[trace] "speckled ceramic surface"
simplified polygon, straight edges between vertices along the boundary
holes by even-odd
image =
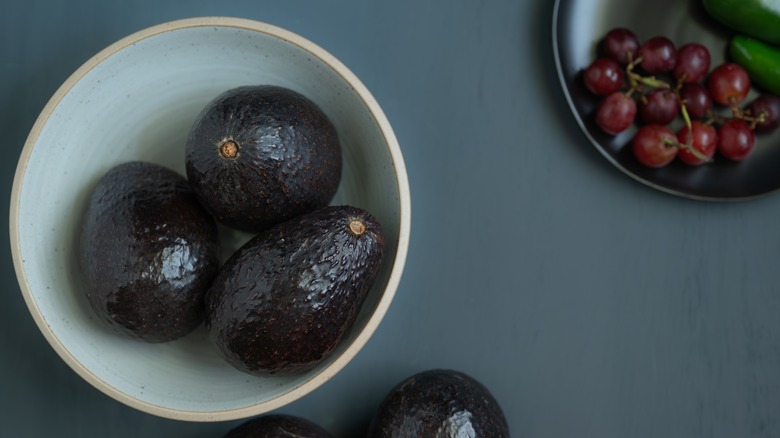
[[[241,418],[275,409],[310,392],[340,370],[366,342],[386,312],[400,280],[409,240],[410,200],[403,159],[389,123],[370,93],[346,67],[318,46],[287,31],[255,21],[218,17],[174,21],[143,30],[110,46],[79,68],[52,97],[33,127],[19,161],[13,187],[10,212],[11,245],[17,277],[31,314],[54,349],[79,375],[113,398],[148,413],[181,420],[214,421]],[[210,99],[228,88],[248,84],[276,84],[299,91],[318,103],[335,124],[344,145],[344,176],[333,204],[349,204],[367,209],[379,219],[386,230],[387,254],[378,279],[349,338],[329,360],[311,372],[296,377],[260,378],[241,373],[220,360],[202,328],[181,340],[163,344],[148,344],[115,335],[100,324],[85,301],[73,254],[77,228],[88,194],[98,179],[113,166],[129,160],[145,160],[162,164],[184,174],[184,141],[195,116]],[[226,255],[249,236],[224,230]]]

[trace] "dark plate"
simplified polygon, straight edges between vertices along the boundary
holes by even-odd
[[[741,200],[765,196],[780,189],[780,130],[756,135],[755,149],[747,159],[741,162],[732,162],[716,154],[714,162],[697,167],[688,166],[676,160],[666,167],[659,169],[651,169],[643,166],[634,158],[629,144],[637,125],[614,137],[601,132],[592,120],[599,98],[588,93],[580,74],[595,58],[598,41],[613,27],[625,27],[633,30],[642,41],[661,34],[672,40],[678,47],[689,42],[697,42],[709,48],[712,59],[711,69],[725,61],[731,32],[708,17],[699,0],[556,0],[553,16],[553,43],[558,72],[564,92],[574,115],[587,138],[612,164],[629,176],[651,187],[671,194],[693,199],[717,201]],[[754,89],[746,102],[758,95]]]

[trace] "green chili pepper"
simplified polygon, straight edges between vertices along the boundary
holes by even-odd
[[[732,37],[729,50],[732,60],[742,66],[748,71],[752,83],[776,95],[780,95],[780,48],[772,46],[755,39],[739,35]]]
[[[770,43],[780,45],[780,0],[702,0],[704,7],[710,15],[723,24],[741,33],[746,34]]]

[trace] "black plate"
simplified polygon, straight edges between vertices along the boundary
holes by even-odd
[[[646,185],[671,194],[693,199],[717,201],[741,200],[765,196],[780,189],[780,130],[756,135],[755,151],[743,162],[732,162],[716,154],[714,161],[694,168],[676,160],[662,169],[650,169],[640,164],[633,155],[629,144],[637,125],[614,137],[601,132],[592,119],[599,99],[587,92],[580,74],[595,58],[598,41],[613,27],[625,27],[633,30],[642,41],[661,34],[672,40],[678,47],[689,42],[697,42],[704,45],[710,50],[712,61],[711,68],[725,61],[731,32],[707,16],[699,0],[556,0],[553,16],[553,43],[558,72],[564,92],[574,115],[586,136],[597,149],[614,165],[623,172]],[[758,95],[753,89],[746,102]]]

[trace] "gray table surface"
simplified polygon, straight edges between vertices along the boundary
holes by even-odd
[[[340,437],[360,436],[384,395],[406,376],[435,367],[465,371],[484,383],[501,403],[514,437],[780,437],[780,196],[739,203],[704,203],[672,197],[638,184],[609,165],[586,141],[567,108],[555,72],[551,42],[552,1],[230,1],[0,1],[0,129],[3,152],[1,185],[4,227],[17,157],[33,122],[50,96],[79,65],[110,43],[144,27],[173,19],[207,15],[239,16],[263,21],[294,31],[330,51],[360,77],[384,109],[397,134],[408,168],[413,203],[412,238],[404,277],[386,319],[356,359],[330,381],[306,397],[278,411],[308,417]],[[4,298],[0,310],[0,436],[127,437],[217,437],[240,422],[200,424],[168,420],[141,413],[112,400],[80,379],[51,349],[32,320],[20,294],[4,232],[0,276]]]

